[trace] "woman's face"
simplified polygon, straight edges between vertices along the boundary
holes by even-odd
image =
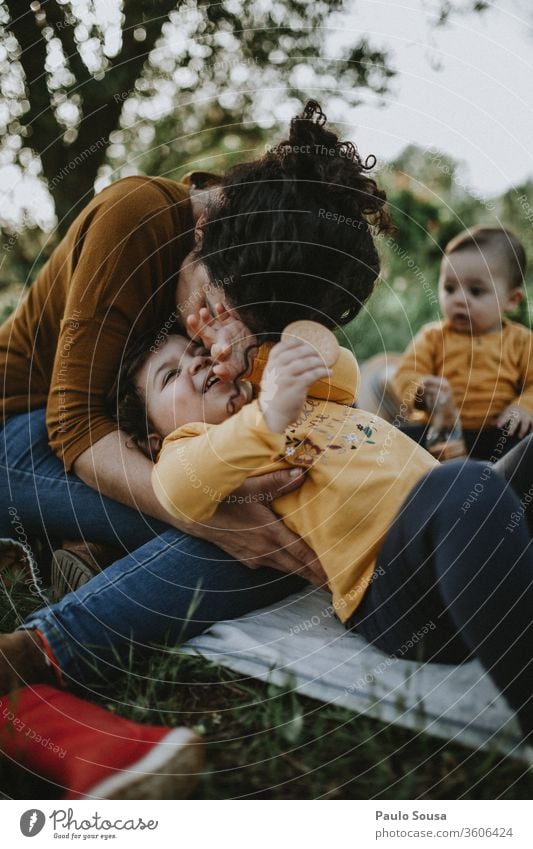
[[[188,315],[198,312],[201,307],[207,306],[213,314],[215,303],[226,303],[224,290],[213,285],[209,278],[207,270],[204,264],[196,258],[195,250],[185,257],[179,272],[176,293],[176,308],[184,327]]]

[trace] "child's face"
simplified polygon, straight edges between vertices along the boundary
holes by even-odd
[[[237,391],[233,383],[221,381],[212,374],[213,361],[204,348],[182,336],[170,335],[162,347],[150,355],[137,374],[136,383],[145,398],[147,414],[156,431],[156,436],[164,438],[177,428],[191,422],[219,423],[230,417],[226,407],[231,397],[236,411],[241,408],[247,399],[243,388],[240,396],[233,398]]]
[[[449,321],[453,329],[460,333],[480,335],[501,329],[504,313],[516,307],[522,298],[522,290],[518,288],[510,289],[507,277],[506,263],[493,251],[481,251],[473,247],[458,251],[443,258],[439,282],[439,300],[442,313]]]

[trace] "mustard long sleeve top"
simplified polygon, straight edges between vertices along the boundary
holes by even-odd
[[[388,530],[406,496],[423,475],[439,464],[426,451],[391,425],[376,416],[349,406],[355,398],[359,373],[353,354],[344,349],[329,381],[321,381],[312,387],[300,417],[284,434],[274,433],[268,427],[256,400],[220,425],[192,423],[178,429],[166,438],[153,473],[153,486],[159,501],[172,516],[202,522],[212,515],[221,501],[249,477],[291,466],[307,468],[306,480],[299,489],[276,499],[272,506],[288,527],[303,538],[318,556],[327,575],[335,612],[345,622],[359,604],[372,578],[378,553]],[[265,360],[265,355],[256,357],[253,374],[256,380]]]
[[[69,471],[80,454],[107,434],[117,430],[117,424],[109,416],[104,400],[116,376],[128,339],[170,319],[175,321],[177,275],[185,257],[193,247],[194,223],[189,195],[190,179],[180,183],[168,179],[137,176],[121,179],[99,193],[87,204],[54,251],[17,309],[0,327],[0,377],[3,388],[0,417],[4,418],[44,406],[50,447]]]
[[[515,404],[533,413],[533,333],[521,325],[505,319],[501,331],[476,336],[455,332],[446,321],[431,323],[421,329],[405,352],[393,380],[394,390],[404,409],[413,410],[416,390],[422,376],[429,374],[448,378],[463,427],[476,430],[493,425],[495,420],[508,405]]]

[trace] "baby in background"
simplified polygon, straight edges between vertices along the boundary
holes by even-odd
[[[324,569],[337,615],[345,623],[353,615],[372,579],[379,551],[402,502],[420,479],[438,464],[426,451],[394,427],[370,413],[353,408],[359,377],[359,368],[351,352],[341,348],[336,363],[329,370],[317,348],[295,337],[258,348],[247,383],[237,385],[228,378],[224,344],[217,341],[226,333],[235,352],[242,337],[241,352],[254,342],[237,316],[219,307],[213,320],[205,310],[188,321],[189,332],[201,338],[205,347],[183,336],[171,335],[157,348],[146,338],[127,354],[118,380],[114,414],[122,430],[132,434],[138,446],[157,459],[153,475],[154,490],[162,505],[172,515],[183,520],[201,522],[211,518],[220,503],[248,477],[292,466],[307,472],[303,486],[274,500],[272,507],[277,515],[314,550]],[[244,370],[242,361],[233,376]]]
[[[506,229],[482,227],[464,231],[449,242],[444,251],[438,287],[440,305],[444,320],[423,326],[404,354],[393,379],[393,388],[403,408],[412,412],[414,421],[426,423],[441,394],[451,393],[459,413],[467,448],[474,457],[488,459],[496,452],[495,460],[533,429],[533,334],[526,328],[505,318],[505,313],[516,308],[524,296],[525,251],[518,239]],[[417,439],[423,439],[425,426],[401,428]]]

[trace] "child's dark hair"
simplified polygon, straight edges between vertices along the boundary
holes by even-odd
[[[168,336],[161,334],[160,330],[151,329],[130,342],[127,346],[121,361],[119,371],[106,399],[106,407],[111,418],[116,421],[120,429],[131,436],[136,445],[149,455],[148,434],[155,430],[148,417],[145,398],[142,392],[138,388],[136,382],[136,376],[150,355],[156,350],[166,344]]]
[[[326,117],[317,101],[309,100],[301,114],[292,120],[288,140],[283,141],[257,160],[233,167],[224,178],[221,190],[208,207],[199,256],[206,266],[214,284],[223,287],[229,301],[253,332],[277,338],[288,323],[298,319],[314,319],[329,327],[344,325],[355,317],[372,291],[381,267],[372,232],[393,232],[393,227],[386,206],[386,195],[369,175],[376,162],[374,155],[363,160],[353,142],[343,141],[326,125]]]
[[[513,232],[504,228],[482,226],[462,231],[445,246],[444,253],[447,256],[460,251],[473,248],[481,251],[485,248],[491,248],[499,252],[505,260],[508,268],[508,275],[509,289],[523,286],[527,263],[525,250],[522,244]]]

